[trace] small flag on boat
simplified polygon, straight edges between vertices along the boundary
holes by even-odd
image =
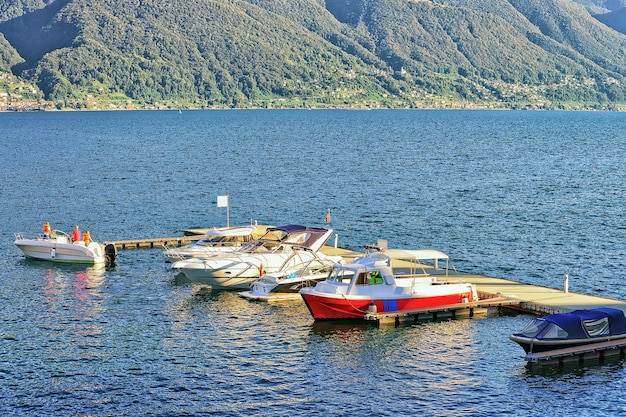
[[[331,221],[331,216],[330,209],[328,209],[327,216],[326,214],[325,221],[326,223],[330,223]]]
[[[217,197],[217,207],[228,207],[228,192],[226,195],[218,196]]]

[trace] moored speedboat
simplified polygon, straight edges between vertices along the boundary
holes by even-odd
[[[398,312],[478,301],[475,286],[469,283],[440,281],[436,275],[428,273],[405,273],[401,275],[394,275],[391,257],[381,252],[374,252],[355,260],[350,264],[335,266],[326,280],[320,282],[314,287],[301,289],[300,293],[315,320],[350,319],[363,319],[366,314],[374,310],[378,312]],[[395,252],[404,259],[409,258],[420,265],[427,259],[449,259],[442,252],[431,250],[403,250]],[[433,268],[442,273],[439,267]]]
[[[306,268],[314,260],[320,260],[326,265],[331,266],[341,258],[327,256],[318,251],[332,234],[332,229],[314,228],[297,225],[284,226],[269,228],[261,239],[252,241],[236,251],[203,258],[192,258],[175,262],[171,268],[181,270],[190,281],[210,285],[215,289],[248,289],[251,283],[265,274],[288,273]]]
[[[247,299],[261,301],[301,299],[299,291],[303,288],[314,286],[318,282],[326,279],[329,273],[332,269],[332,265],[320,259],[314,259],[304,268],[276,274],[265,274],[250,285],[250,290],[239,293],[239,295]]]
[[[87,243],[83,240],[73,241],[67,233],[57,230],[53,230],[48,236],[40,235],[33,237],[28,237],[21,233],[16,233],[14,244],[29,258],[57,262],[95,264],[111,264],[115,262],[116,252],[115,246],[111,244],[106,245],[93,241]]]
[[[622,339],[626,340],[626,319],[622,310],[606,307],[593,309],[577,310],[565,313],[561,313],[533,319],[521,332],[511,335],[510,339],[519,344],[526,353],[534,353],[543,352],[595,343]]]
[[[206,232],[202,238],[192,244],[180,247],[171,248],[167,247],[164,253],[168,258],[175,260],[180,260],[193,257],[203,257],[210,256],[217,253],[231,252],[239,249],[251,240],[260,238],[265,232],[268,226],[249,225],[251,226],[238,226],[219,228],[213,228]]]

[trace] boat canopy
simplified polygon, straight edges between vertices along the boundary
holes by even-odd
[[[571,312],[552,315],[535,319],[519,334],[528,337],[532,337],[538,339],[584,339],[605,336],[621,335],[626,334],[626,319],[622,310],[606,307],[608,308],[602,308],[583,310],[575,310]]]
[[[332,233],[332,229],[321,228],[317,228],[299,225],[286,225],[283,226],[268,228],[266,234],[260,239],[265,240],[275,241],[288,244],[296,245],[312,249],[314,251],[319,250],[327,241]]]
[[[389,249],[384,251],[384,254],[393,260],[404,261],[409,261],[411,270],[410,273],[412,274],[416,273],[415,269],[421,269],[424,274],[429,275],[423,267],[423,264],[429,264],[429,262],[423,262],[426,261],[431,261],[434,268],[438,269],[440,268],[439,261],[444,261],[445,265],[443,268],[447,277],[448,273],[449,265],[449,256],[443,252],[433,249],[417,249],[413,250],[409,249]]]
[[[450,256],[440,251],[432,249],[420,249],[416,250],[402,249],[389,249],[383,252],[392,259],[413,260],[417,261],[424,260],[433,260],[437,259],[442,260],[448,260]]]

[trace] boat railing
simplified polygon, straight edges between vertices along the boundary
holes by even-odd
[[[47,236],[42,233],[32,233],[28,234],[23,232],[14,233],[16,240],[26,239],[43,241],[48,240],[54,241],[58,243],[79,244],[80,241],[74,242],[68,234],[62,231],[58,230],[52,230],[48,236]]]
[[[323,273],[329,274],[333,267],[334,264],[326,263],[320,258],[314,258],[307,261],[300,265],[296,265],[295,268],[290,270],[288,275],[292,274],[299,278],[303,278],[308,275]],[[306,282],[315,282],[316,284],[316,279],[305,279]]]
[[[31,239],[32,240],[44,240],[45,236],[41,233],[38,234],[32,233],[29,234],[24,232],[16,232],[18,233],[14,233],[15,240]]]
[[[241,268],[241,270],[235,275],[230,278],[237,278],[244,274],[246,272],[253,268],[255,269],[259,269],[259,273],[262,277],[262,266],[257,265],[249,261],[241,261],[240,263],[247,265],[245,268]]]
[[[166,252],[168,257],[177,261],[182,261],[187,259],[188,257],[178,252],[172,251],[172,248],[168,247],[165,243],[163,246]]]
[[[425,272],[423,273],[400,273],[396,274],[396,273],[393,274],[395,278],[399,279],[410,278],[418,278],[431,277],[431,274]]]
[[[191,257],[190,255],[185,255],[184,251],[189,249],[193,245],[188,245],[180,247],[175,247],[167,245],[165,242],[162,246],[167,257],[174,259],[178,261],[182,261],[187,259]]]
[[[307,247],[303,246],[294,246],[293,248],[294,250],[291,256],[286,259],[280,267],[280,271],[287,269],[288,265],[295,257],[299,258],[301,262],[293,264],[290,268],[294,270],[301,270],[306,271],[311,264],[316,261],[322,265],[326,265],[326,264],[330,267],[334,266],[334,262],[330,260],[326,260],[320,257],[319,253]],[[313,255],[312,259],[311,257],[303,258],[301,255],[305,253]]]

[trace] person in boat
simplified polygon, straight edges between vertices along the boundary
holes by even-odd
[[[47,220],[44,224],[43,229],[43,235],[45,239],[49,239],[50,238],[51,230],[50,224]]]
[[[76,225],[73,231],[71,236],[73,241],[76,242],[81,240],[81,233],[78,225]]]
[[[91,239],[90,232],[88,230],[84,232],[83,238],[84,242],[87,247],[92,240]]]
[[[383,283],[383,281],[380,271],[374,271],[370,273],[370,278],[369,276],[370,282],[368,282],[372,285],[381,284]]]

